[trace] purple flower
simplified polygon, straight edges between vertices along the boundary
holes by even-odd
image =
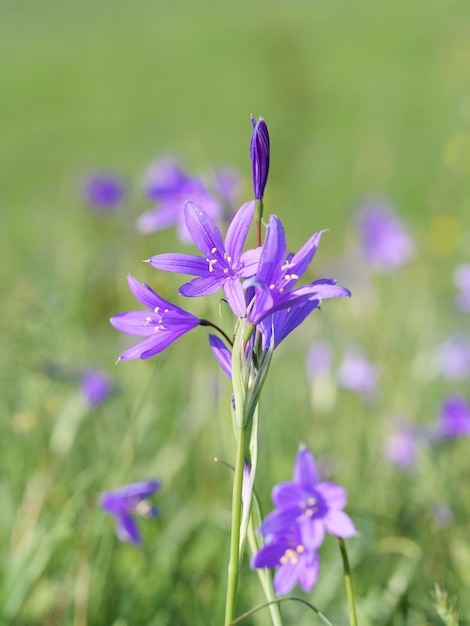
[[[109,377],[103,372],[96,370],[89,370],[82,376],[80,387],[83,395],[87,401],[92,407],[96,407],[100,405],[112,391],[113,385]]]
[[[111,324],[120,331],[132,335],[149,337],[122,353],[118,360],[147,359],[161,352],[179,337],[200,324],[200,319],[172,304],[157,295],[148,285],[139,283],[136,279],[129,275],[128,280],[129,287],[137,300],[148,307],[151,311],[143,310],[122,313],[110,318]]]
[[[323,299],[350,296],[349,290],[336,284],[335,279],[321,279],[300,287],[295,288],[298,281],[306,271],[316,252],[322,233],[317,231],[296,254],[292,253],[286,255],[287,248],[284,230],[281,222],[277,216],[272,215],[269,222],[256,276],[248,281],[247,301],[255,295],[248,317],[249,321],[256,325],[263,323],[261,328],[265,345],[269,344],[273,331],[275,347],[306,318],[314,309],[319,307]],[[277,316],[269,317],[278,312]]]
[[[454,283],[460,291],[456,297],[456,304],[457,308],[468,313],[470,310],[470,264],[463,264],[456,268],[453,275]]]
[[[125,192],[125,186],[122,180],[116,175],[108,173],[96,173],[88,176],[84,181],[82,185],[82,194],[85,200],[92,206],[99,210],[107,211],[115,209],[122,200]]]
[[[310,450],[303,444],[299,447],[294,470],[294,481],[281,483],[273,489],[272,498],[277,509],[267,516],[262,523],[260,529],[265,537],[283,535],[296,525],[306,526],[308,530],[302,531],[302,535],[307,534],[309,538],[308,544],[311,549],[317,549],[322,544],[326,532],[342,538],[352,537],[356,532],[354,525],[348,515],[342,510],[346,504],[347,498],[346,492],[341,486],[331,482],[318,482],[315,460]]]
[[[179,294],[189,297],[209,295],[223,288],[227,300],[234,313],[240,317],[244,317],[246,308],[244,291],[240,279],[254,274],[258,265],[260,250],[250,250],[242,254],[242,250],[252,221],[255,205],[253,201],[244,204],[236,214],[229,227],[224,244],[221,233],[204,210],[192,202],[187,202],[185,208],[186,224],[194,242],[204,256],[202,257],[190,254],[175,253],[161,254],[151,257],[148,262],[154,267],[158,269],[192,275],[197,277],[179,288]]]
[[[311,345],[307,353],[306,364],[307,371],[310,377],[314,378],[330,371],[332,359],[332,350],[329,344],[323,341],[318,341]]]
[[[403,424],[394,430],[388,437],[385,443],[384,450],[385,455],[388,460],[402,469],[406,469],[416,462],[416,447],[418,435],[418,431],[414,428],[407,424]]]
[[[380,203],[371,202],[365,205],[360,212],[358,221],[361,232],[363,252],[368,262],[376,269],[383,272],[391,272],[412,259],[415,253],[413,241],[401,222],[388,207]]]
[[[464,380],[470,376],[470,343],[467,337],[463,336],[452,336],[440,346],[437,352],[437,369],[444,379],[452,381]]]
[[[232,378],[231,367],[232,357],[232,353],[223,341],[216,335],[210,334],[209,339],[210,346],[214,356],[226,375],[230,379]]]
[[[461,436],[470,436],[470,407],[465,399],[460,396],[454,396],[447,399],[442,405],[440,418],[436,428],[436,436],[442,438],[451,438]]]
[[[268,129],[264,119],[260,118],[256,122],[252,115],[251,119],[253,130],[250,142],[250,157],[252,165],[252,174],[254,194],[255,200],[262,200],[269,172],[270,154],[270,143]]]
[[[344,388],[357,393],[362,396],[368,396],[377,390],[377,372],[375,367],[371,364],[362,351],[358,350],[351,350],[346,353],[338,370],[338,376],[339,382]]]
[[[319,569],[319,557],[315,545],[315,538],[310,535],[310,527],[307,525],[295,526],[289,531],[282,535],[275,536],[272,541],[259,550],[253,558],[250,565],[255,568],[278,568],[274,577],[273,584],[276,595],[283,595],[289,593],[298,582],[304,591],[310,591],[317,581]]]
[[[208,190],[203,182],[199,179],[188,175],[175,160],[166,159],[155,163],[150,167],[146,177],[145,188],[148,196],[158,203],[157,207],[141,215],[137,222],[137,230],[142,233],[149,233],[165,229],[176,224],[179,238],[184,244],[191,240],[190,235],[186,227],[184,216],[184,206],[186,201],[190,200],[205,207],[207,213],[212,219],[216,219],[220,213],[220,207],[218,201]]]
[[[130,484],[110,491],[104,492],[100,495],[100,503],[103,510],[107,513],[115,517],[117,535],[119,539],[137,545],[141,545],[141,537],[136,523],[133,516],[137,514],[144,517],[153,517],[157,515],[157,509],[147,501],[147,498],[153,494],[160,486],[158,481],[154,480],[149,480]]]

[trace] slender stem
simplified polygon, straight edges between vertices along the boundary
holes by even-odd
[[[242,497],[243,475],[245,455],[245,442],[246,430],[243,426],[238,429],[237,447],[235,465],[235,471],[232,498],[232,519],[229,562],[228,569],[228,577],[225,612],[225,625],[228,626],[233,620],[235,616],[237,588],[238,580],[240,557],[239,549],[241,520],[242,512]]]
[[[357,620],[354,591],[348,556],[344,540],[338,537],[338,541],[343,563],[344,576],[348,605],[349,616],[350,622],[350,626],[357,626]]]
[[[225,332],[218,326],[214,323],[210,321],[205,319],[201,319],[199,323],[199,325],[204,326],[208,326],[213,328],[219,332],[226,340],[233,348],[233,342]]]
[[[261,224],[263,212],[263,200],[259,199],[260,200],[255,200],[255,213],[254,218],[256,226],[256,244],[259,248],[262,244]]]

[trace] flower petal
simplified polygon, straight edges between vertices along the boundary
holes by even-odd
[[[321,236],[324,231],[319,231],[310,237],[310,238],[293,257],[290,264],[289,271],[294,273],[301,277],[305,272],[312,260],[315,254],[320,241]]]
[[[150,311],[144,310],[140,311],[124,312],[110,318],[110,323],[118,330],[127,334],[138,336],[150,336],[155,334],[155,330],[159,317]]]
[[[315,489],[324,499],[329,509],[343,509],[347,502],[347,494],[345,489],[336,483],[328,482],[322,482],[315,485]]]
[[[281,483],[275,486],[272,491],[272,499],[275,506],[281,509],[290,509],[295,507],[299,507],[300,503],[305,499],[305,492],[302,486],[295,482],[290,481]]]
[[[201,207],[189,201],[185,203],[184,214],[187,227],[195,244],[205,257],[212,256],[214,247],[221,255],[225,249],[221,234],[218,228],[214,225],[209,216]]]
[[[136,225],[137,231],[144,235],[155,231],[166,229],[176,222],[178,212],[173,205],[169,203],[165,203],[161,207],[155,208],[145,212],[138,217]]]
[[[324,520],[326,529],[329,533],[342,538],[347,538],[356,535],[356,530],[352,521],[348,515],[342,511],[336,510],[330,510],[327,514]]]
[[[137,546],[141,544],[141,539],[139,531],[136,523],[134,519],[129,515],[124,514],[116,517],[116,532],[118,537],[121,541],[125,541],[133,544]]]
[[[255,207],[255,201],[249,201],[242,205],[231,222],[226,235],[225,242],[225,249],[228,255],[232,258],[232,262],[236,264],[241,255],[251,224],[253,218]]]
[[[180,294],[186,297],[198,297],[212,294],[222,287],[226,277],[218,277],[211,274],[211,276],[198,277],[182,285],[179,289]]]
[[[301,444],[298,451],[294,469],[294,480],[307,491],[311,491],[316,486],[317,480],[317,473],[315,461],[312,452],[307,448],[305,444]]]
[[[299,529],[303,545],[309,550],[317,550],[324,541],[325,533],[325,527],[322,519],[305,519],[299,525]]]
[[[311,559],[304,558],[303,561],[302,566],[299,570],[299,579],[300,585],[303,591],[307,592],[311,590],[315,584],[318,578],[319,568],[319,558],[318,553],[314,553]]]
[[[257,248],[248,250],[240,256],[240,261],[243,266],[242,272],[242,276],[246,278],[250,277],[255,275],[258,269],[261,255],[262,251],[262,246]]]
[[[239,317],[244,317],[246,312],[246,308],[245,295],[241,283],[239,279],[227,279],[224,284],[224,292],[227,300],[233,312]]]
[[[284,555],[285,551],[289,546],[287,541],[283,541],[277,542],[277,541],[266,545],[257,552],[252,559],[251,564],[253,568],[260,568],[264,567],[273,568],[279,565],[281,557]]]
[[[300,512],[298,507],[288,509],[276,509],[269,514],[263,521],[259,529],[260,531],[265,537],[271,535],[282,535],[288,533],[295,523]]]
[[[206,259],[196,255],[180,253],[168,253],[156,255],[148,259],[148,263],[154,268],[170,272],[186,274],[196,276],[204,276],[209,275],[210,271],[209,264]]]
[[[286,242],[284,230],[281,222],[277,216],[271,215],[266,233],[266,237],[260,259],[259,268],[256,276],[269,287],[277,276],[280,268],[284,262],[286,257]]]
[[[304,564],[299,559],[296,563],[288,562],[280,566],[275,575],[273,581],[273,586],[277,596],[284,595],[290,592],[294,587],[299,579],[301,570]]]
[[[209,337],[209,343],[215,358],[229,379],[231,379],[231,368],[232,354],[223,341],[216,335],[210,334]]]

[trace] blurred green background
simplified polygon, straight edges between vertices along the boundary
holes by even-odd
[[[209,0],[199,2],[6,0],[0,3],[0,232],[1,342],[0,623],[20,625],[221,624],[231,499],[229,472],[213,464],[212,457],[232,458],[228,385],[216,368],[202,332],[193,333],[150,362],[113,364],[126,342],[107,322],[112,314],[135,307],[124,279],[129,272],[172,299],[179,282],[142,264],[141,260],[178,245],[173,232],[141,237],[134,230],[135,217],[151,206],[138,187],[145,168],[156,156],[180,154],[194,173],[225,165],[237,166],[246,178],[246,198],[250,198],[249,113],[267,118],[272,147],[266,210],[281,216],[294,251],[316,230],[331,229],[322,241],[315,272],[334,267],[335,277],[354,291],[351,302],[332,302],[276,353],[262,408],[259,491],[267,511],[272,484],[289,477],[298,442],[305,441],[316,454],[337,456],[335,479],[348,488],[350,513],[362,533],[351,545],[362,624],[440,624],[431,596],[436,581],[458,596],[465,624],[470,617],[469,470],[465,440],[423,459],[411,475],[389,468],[381,454],[388,416],[396,410],[423,424],[432,420],[447,389],[421,375],[419,355],[453,329],[468,330],[468,320],[456,317],[450,306],[452,268],[468,259],[470,192],[470,6],[467,0],[356,0],[217,3]],[[412,227],[419,249],[417,261],[398,277],[377,280],[373,302],[350,282],[352,272],[337,260],[354,240],[353,213],[362,197],[386,197]],[[344,392],[338,394],[333,414],[313,416],[304,364],[305,344],[321,336],[339,347],[360,342],[379,366],[383,384],[380,400],[370,407]],[[116,541],[111,520],[98,511],[98,492],[155,474],[165,486],[157,497],[163,516],[144,525],[145,547],[140,551]],[[76,372],[98,366],[111,374],[119,391],[84,421],[59,453],[51,448],[51,433],[72,419],[78,402]],[[123,212],[105,218],[91,213],[77,194],[80,177],[96,168],[123,173],[132,194]],[[320,582],[310,597],[337,625],[346,621],[339,561],[334,542],[326,543]],[[451,501],[456,523],[444,530],[433,525],[429,511],[434,498]],[[240,611],[262,601],[255,576],[246,566],[241,583]],[[302,608],[286,607],[286,624],[308,624],[312,619]],[[217,316],[218,298],[210,304],[194,302],[193,313]],[[267,624],[266,613],[244,623]]]

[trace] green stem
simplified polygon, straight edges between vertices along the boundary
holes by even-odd
[[[243,477],[245,454],[245,443],[246,429],[240,426],[238,429],[237,447],[235,465],[235,471],[232,498],[232,518],[229,562],[228,569],[228,577],[225,612],[225,626],[231,624],[235,616],[237,588],[238,580],[240,557],[240,531],[242,511],[242,495]]]
[[[340,548],[343,564],[344,575],[349,614],[350,626],[357,626],[357,620],[354,591],[348,556],[344,540],[338,537],[339,548]]]

